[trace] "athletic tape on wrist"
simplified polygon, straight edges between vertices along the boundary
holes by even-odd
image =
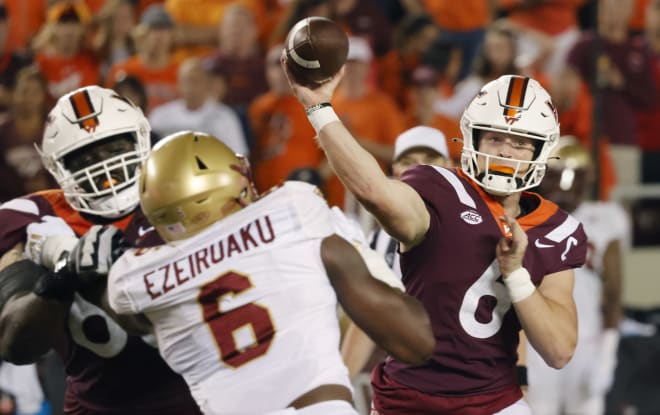
[[[321,103],[305,107],[306,115],[309,115],[315,111],[325,107],[331,106],[332,105],[328,102],[325,102]]]
[[[513,303],[516,303],[521,301],[532,295],[536,288],[532,282],[529,272],[523,267],[521,267],[511,273],[505,278],[503,278],[506,287]]]
[[[318,135],[322,128],[329,123],[336,121],[340,121],[334,110],[330,105],[327,105],[307,113],[307,116],[311,124],[315,130]]]

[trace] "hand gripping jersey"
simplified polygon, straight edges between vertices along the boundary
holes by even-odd
[[[136,414],[195,414],[200,413],[182,378],[172,371],[160,357],[156,348],[140,337],[130,336],[99,308],[76,295],[70,311],[68,330],[54,347],[64,362],[67,375],[67,388],[65,404],[65,411],[70,414],[98,414],[103,415]],[[18,243],[26,241],[26,227],[31,223],[41,221],[42,217],[50,215],[62,217],[79,237],[95,224],[85,219],[66,202],[61,190],[49,190],[9,201],[0,207],[0,254],[4,254]],[[135,213],[112,223],[124,231],[125,238],[135,246],[157,244],[161,241],[138,209]]]
[[[403,280],[408,292],[423,303],[430,316],[436,340],[436,348],[431,362],[425,366],[411,367],[390,359],[385,363],[384,371],[394,381],[432,395],[461,395],[493,393],[517,384],[516,369],[518,333],[521,328],[501,276],[495,254],[496,243],[507,231],[497,218],[503,214],[503,208],[459,170],[428,166],[418,166],[403,174],[403,181],[412,186],[424,200],[430,215],[430,227],[422,243],[401,255]],[[550,202],[533,193],[523,193],[522,198],[535,202],[537,207],[517,219],[530,240],[522,263],[530,274],[534,284],[538,286],[545,275],[581,266],[585,261],[586,237],[579,222]]]
[[[109,298],[111,306],[119,313],[144,313],[153,324],[162,356],[175,371],[182,374],[203,411],[209,414],[261,414],[284,408],[304,393],[324,384],[350,385],[348,374],[339,354],[339,328],[337,318],[337,300],[319,255],[322,239],[334,233],[331,211],[314,186],[299,182],[288,182],[266,196],[188,239],[146,250],[132,250],[123,255],[112,269],[109,279]]]

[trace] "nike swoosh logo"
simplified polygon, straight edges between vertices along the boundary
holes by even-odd
[[[535,246],[539,248],[551,248],[555,246],[553,245],[552,245],[541,243],[539,239],[537,238],[535,241]]]
[[[141,225],[138,229],[138,235],[140,238],[142,237],[147,233],[155,229],[154,228],[153,226],[147,228],[143,228]]]

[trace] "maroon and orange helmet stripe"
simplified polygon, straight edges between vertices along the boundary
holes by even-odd
[[[91,115],[96,114],[87,90],[82,90],[70,96],[69,99],[78,120],[78,123],[81,129],[92,130],[98,126],[99,122],[98,117]]]
[[[504,116],[512,117],[516,115],[520,109],[524,108],[524,99],[529,79],[528,77],[517,76],[513,76],[510,81],[505,103]]]

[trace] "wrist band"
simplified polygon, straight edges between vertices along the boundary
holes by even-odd
[[[315,111],[316,111],[322,108],[331,106],[332,105],[328,102],[325,102],[321,103],[305,107],[305,111],[308,116]]]
[[[521,267],[511,273],[506,277],[503,280],[513,303],[516,303],[521,301],[532,295],[536,288],[532,282],[529,272],[523,267]]]
[[[324,106],[307,113],[307,116],[309,121],[315,130],[318,135],[322,128],[329,123],[336,121],[340,121],[338,117],[331,106],[328,104]]]

